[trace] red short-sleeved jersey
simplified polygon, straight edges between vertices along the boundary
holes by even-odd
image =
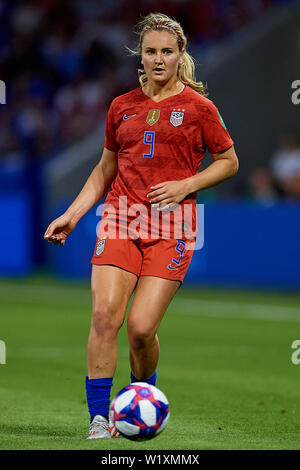
[[[216,107],[212,101],[201,95],[186,85],[184,90],[178,94],[156,102],[144,94],[141,87],[114,99],[110,107],[107,117],[106,126],[105,147],[112,151],[118,152],[118,172],[104,203],[113,205],[118,211],[119,205],[119,196],[126,196],[128,208],[134,204],[142,204],[150,210],[150,205],[147,195],[151,191],[150,186],[166,181],[179,180],[187,178],[197,174],[206,149],[211,153],[218,153],[224,151],[232,146],[233,142]],[[195,212],[196,195],[192,194],[187,196],[181,204],[191,203]],[[193,215],[193,231],[195,228],[195,221]]]

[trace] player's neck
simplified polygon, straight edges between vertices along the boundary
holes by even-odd
[[[153,100],[158,102],[168,97],[181,93],[185,87],[183,83],[176,78],[176,81],[166,83],[166,84],[162,85],[158,83],[152,82],[151,81],[147,82],[143,88],[143,93],[149,97]]]

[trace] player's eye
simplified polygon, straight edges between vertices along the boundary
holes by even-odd
[[[172,50],[168,49],[166,50],[163,51],[163,52],[168,55],[169,54],[173,53],[172,52]]]

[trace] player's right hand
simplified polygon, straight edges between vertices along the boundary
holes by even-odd
[[[76,223],[72,217],[66,214],[64,214],[50,223],[44,235],[44,239],[53,244],[58,245],[64,246],[66,239],[70,233],[75,229]]]

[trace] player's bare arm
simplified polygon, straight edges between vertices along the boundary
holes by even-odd
[[[105,196],[117,174],[117,153],[104,148],[102,156],[100,161],[93,170],[78,196],[63,215],[53,221],[48,227],[43,237],[48,241],[54,244],[64,245],[67,237],[74,229],[79,221],[101,198]]]
[[[187,194],[203,190],[218,184],[225,180],[230,178],[236,174],[238,170],[239,166],[238,158],[235,151],[234,146],[232,146],[225,151],[220,153],[212,154],[213,163],[204,170],[193,176],[184,180],[187,188],[188,193]]]
[[[187,195],[213,186],[233,176],[237,173],[239,165],[237,156],[233,145],[230,148],[225,151],[220,153],[212,154],[213,162],[211,165],[201,172],[189,178],[177,181],[166,181],[150,187],[152,191],[147,194],[147,196],[153,207],[164,208],[172,208],[172,206],[181,202]]]

